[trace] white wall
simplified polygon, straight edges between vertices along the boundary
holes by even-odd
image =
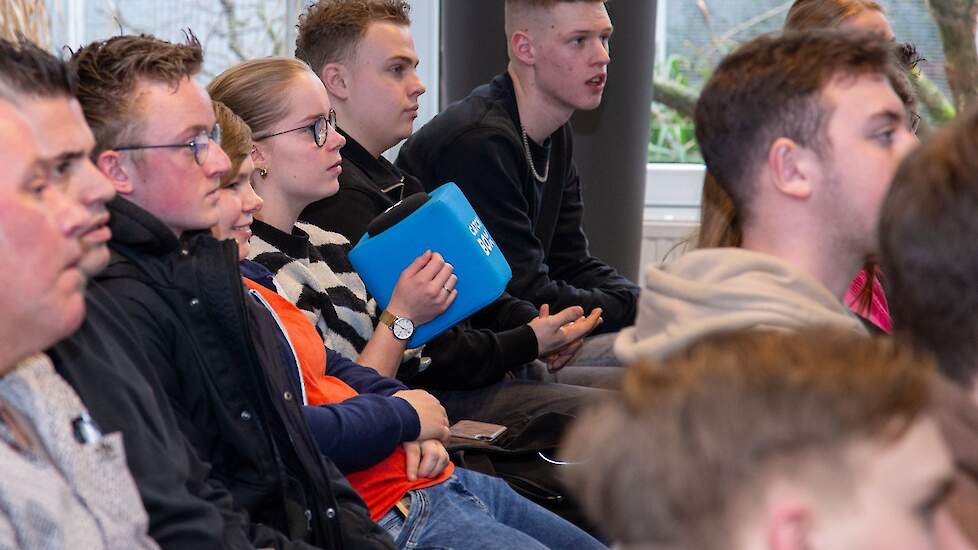
[[[654,262],[660,262],[666,259],[673,259],[684,251],[683,246],[677,246],[693,234],[699,224],[699,206],[705,169],[704,165],[686,164],[648,164],[647,170],[646,188],[641,257],[641,266]]]
[[[412,20],[411,29],[420,63],[418,69],[422,81],[428,90],[420,99],[419,115],[415,122],[415,130],[432,118],[438,112],[439,98],[440,36],[440,0],[410,0],[412,8],[411,15]]]
[[[440,0],[410,0],[411,8],[411,30],[419,60],[418,73],[428,91],[419,98],[419,115],[414,124],[414,129],[417,130],[438,113],[439,100],[440,54]],[[383,154],[389,161],[394,161],[400,148],[400,143]]]

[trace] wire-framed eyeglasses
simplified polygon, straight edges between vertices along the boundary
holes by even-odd
[[[261,141],[273,137],[301,130],[309,130],[312,134],[316,145],[321,148],[325,145],[330,129],[336,131],[337,118],[334,110],[330,109],[327,116],[321,115],[311,124],[302,126],[256,138],[255,141]]]
[[[202,130],[192,139],[189,142],[177,144],[147,145],[132,145],[113,148],[116,151],[122,151],[148,149],[190,148],[196,163],[201,166],[207,161],[210,145],[213,142],[220,146],[221,134],[221,130],[220,125],[215,123],[213,127],[209,130]]]

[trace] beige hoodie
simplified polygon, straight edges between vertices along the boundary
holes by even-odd
[[[644,286],[641,292],[635,326],[622,330],[616,340],[614,350],[619,359],[626,363],[642,358],[661,359],[709,335],[746,329],[796,329],[809,326],[828,325],[851,330],[860,334],[868,334],[860,320],[837,298],[817,280],[774,256],[736,248],[713,248],[693,251],[670,263],[646,268]]]

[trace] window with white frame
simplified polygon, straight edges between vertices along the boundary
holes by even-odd
[[[676,219],[696,219],[702,177],[702,160],[695,139],[691,113],[698,91],[722,57],[743,42],[764,33],[780,30],[793,0],[658,0],[654,97],[650,112],[652,124],[649,145],[649,182],[645,201],[656,217],[670,216]],[[948,95],[947,79],[944,73],[944,56],[939,32],[925,2],[917,0],[880,0],[899,41],[913,43],[925,61],[919,65],[921,71],[940,93]]]
[[[649,162],[696,163],[702,162],[693,134],[693,127],[689,114],[699,89],[722,57],[743,42],[764,33],[780,30],[793,0],[658,0],[657,59],[655,70],[655,101],[651,108],[652,128],[649,149]],[[922,72],[945,96],[949,93],[944,70],[944,56],[938,29],[925,3],[918,0],[880,0],[898,40],[914,44],[925,61],[918,65]]]

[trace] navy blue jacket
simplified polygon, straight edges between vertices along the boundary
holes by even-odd
[[[416,440],[420,432],[420,420],[412,406],[405,400],[391,396],[408,388],[396,379],[382,376],[373,369],[361,365],[327,348],[326,374],[341,380],[361,394],[337,404],[302,407],[305,419],[321,452],[332,460],[342,472],[347,473],[363,470],[383,460],[401,443]],[[273,275],[269,270],[256,262],[246,260],[240,263],[243,276],[274,291]],[[287,337],[280,327],[279,336],[282,346],[283,361],[291,366],[289,374],[295,387],[301,387],[300,370],[291,352]]]

